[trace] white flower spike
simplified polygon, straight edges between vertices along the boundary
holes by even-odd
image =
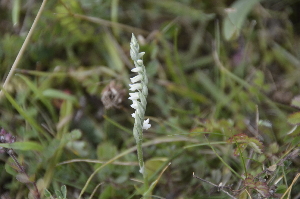
[[[147,87],[148,79],[146,75],[146,70],[142,58],[145,53],[143,52],[139,52],[139,45],[134,35],[132,35],[130,46],[130,55],[134,63],[135,69],[134,67],[131,71],[139,74],[132,78],[130,78],[132,84],[129,84],[130,88],[129,90],[135,92],[130,94],[129,99],[133,101],[131,107],[135,109],[135,113],[132,114],[132,116],[135,120],[133,131],[134,137],[137,144],[137,148],[138,158],[140,169],[139,171],[145,176],[145,171],[144,166],[142,146],[143,133],[143,129],[147,130],[152,126],[149,123],[149,119],[145,120],[144,119],[145,112],[147,103],[146,98],[148,94],[148,89]]]

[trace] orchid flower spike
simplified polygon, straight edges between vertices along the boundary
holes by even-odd
[[[139,45],[136,37],[132,34],[130,46],[130,55],[134,63],[135,68],[130,71],[137,73],[135,77],[130,78],[132,84],[129,84],[130,88],[129,90],[133,92],[128,94],[130,95],[129,99],[133,101],[131,106],[135,111],[132,116],[135,120],[133,131],[133,134],[136,141],[137,145],[138,158],[140,167],[140,172],[144,175],[144,169],[143,154],[141,144],[142,146],[143,133],[143,129],[147,130],[152,126],[149,123],[149,119],[144,119],[147,102],[146,100],[148,93],[148,86],[147,88],[148,79],[146,74],[146,70],[142,58],[145,53],[143,52],[139,52]]]

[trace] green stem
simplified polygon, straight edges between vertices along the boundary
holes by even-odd
[[[233,169],[222,159],[223,158],[219,156],[217,152],[216,152],[214,148],[210,143],[210,142],[207,137],[205,137],[208,142],[208,144],[214,152],[216,155],[227,168],[237,176],[242,179],[243,179],[238,173],[233,170],[235,169]]]
[[[137,150],[137,146],[135,146],[133,147],[128,149],[121,153],[109,160],[104,164],[103,164],[94,171],[86,182],[85,186],[83,187],[79,196],[78,199],[80,199],[87,188],[92,179],[101,169],[110,164],[116,160],[136,150]],[[170,143],[177,142],[182,142],[182,141],[186,142],[188,141],[192,142],[195,140],[183,137],[173,138],[166,137],[162,137],[162,138],[155,139],[144,143],[143,142],[142,147],[148,147],[146,146],[156,145],[162,143],[167,143],[172,142]]]
[[[43,1],[39,10],[29,31],[21,48],[13,64],[5,81],[3,85],[3,89],[7,89],[8,85],[8,83],[12,77],[14,72],[17,67],[18,63],[19,63],[24,52],[27,46],[35,28],[40,17],[43,9],[44,9],[45,5],[47,0],[43,0]],[[0,92],[0,99],[2,98],[3,94],[2,89]]]

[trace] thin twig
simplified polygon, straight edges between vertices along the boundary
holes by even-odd
[[[12,148],[8,149],[6,149],[6,153],[12,158],[15,164],[18,168],[19,170],[18,172],[23,174],[29,179],[30,179],[29,175],[26,172],[24,168],[18,161]],[[36,199],[40,199],[41,197],[39,191],[35,182],[30,180],[30,182],[33,186],[35,190],[35,192],[33,196]],[[27,186],[30,191],[30,187],[27,184],[26,182],[26,184]]]
[[[193,173],[193,177],[209,184],[213,186],[219,188],[217,189],[225,193],[230,197],[234,199],[238,199],[232,195],[228,192],[223,189],[224,188],[228,188],[224,186],[219,186],[211,182],[201,178],[197,176]]]
[[[89,199],[92,199],[98,188],[103,184],[105,183],[102,182],[98,184],[93,191]]]
[[[23,54],[27,46],[35,28],[40,17],[43,9],[44,9],[45,5],[47,0],[43,0],[43,1],[39,10],[29,31],[21,48],[13,64],[5,81],[0,92],[0,99],[2,98],[3,94],[3,89],[7,89],[8,85],[9,82],[12,77],[17,66],[20,61]]]

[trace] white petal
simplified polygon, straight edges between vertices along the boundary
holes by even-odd
[[[139,66],[143,65],[143,62],[140,58],[139,60],[138,58],[137,63]]]
[[[138,75],[140,74],[136,75],[135,77],[131,78],[130,79],[132,83],[135,83],[141,80],[142,80],[143,76],[142,78],[142,75]]]
[[[142,67],[136,67],[131,70],[133,72],[138,72],[142,71]]]
[[[149,124],[149,118],[143,122],[143,129],[148,130],[151,126],[151,124]]]
[[[139,172],[142,174],[144,174],[144,166],[141,168],[140,168]]]
[[[138,102],[135,100],[133,100],[133,104],[131,106],[132,108],[137,109],[138,107]]]
[[[136,114],[134,113],[132,114],[131,114],[134,119],[136,116]]]
[[[128,99],[132,100],[136,100],[139,99],[139,93],[137,92],[135,93],[129,93],[130,97]]]
[[[139,59],[140,58],[146,53],[144,52],[140,52],[138,55]]]
[[[142,87],[141,83],[138,83],[134,84],[129,84],[130,88],[129,90],[131,91],[140,90]]]

